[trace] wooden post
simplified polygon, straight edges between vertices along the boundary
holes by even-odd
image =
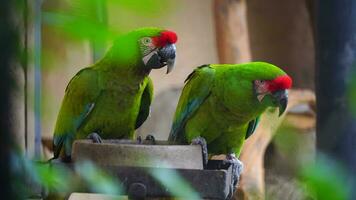
[[[216,32],[216,40],[218,49],[218,54],[220,63],[236,63],[247,62],[251,60],[248,33],[246,11],[246,4],[245,0],[215,0],[213,9],[214,9],[215,22]]]

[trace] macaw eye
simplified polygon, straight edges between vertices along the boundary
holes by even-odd
[[[149,37],[144,37],[146,38],[142,38],[142,40],[141,40],[143,45],[148,46],[150,46],[152,42],[152,39]]]
[[[266,82],[263,80],[255,80],[255,84],[258,85],[262,85]]]

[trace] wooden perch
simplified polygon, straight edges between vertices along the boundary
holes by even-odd
[[[285,117],[285,115],[278,117],[276,112],[267,111],[262,117],[259,125],[254,134],[248,139],[244,145],[240,159],[244,164],[244,168],[240,182],[237,195],[237,199],[264,199],[265,195],[264,170],[264,159],[265,151],[273,136],[278,128]],[[315,105],[315,96],[313,92],[308,90],[291,90],[289,93],[289,101],[288,106],[285,113],[288,113],[289,110],[294,107],[301,104],[308,104],[312,106]]]

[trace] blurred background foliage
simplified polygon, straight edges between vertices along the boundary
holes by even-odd
[[[345,167],[341,165],[336,161],[324,155],[318,155],[316,162],[310,163],[305,166],[300,170],[299,174],[302,181],[306,186],[307,191],[310,197],[313,197],[313,199],[334,200],[343,200],[350,199],[352,187],[347,180],[348,173]]]
[[[11,173],[15,176],[11,183],[13,188],[16,188],[16,198],[19,199],[49,197],[51,199],[63,198],[74,192],[85,192],[112,195],[114,199],[124,194],[124,186],[120,181],[124,182],[128,180],[118,180],[113,172],[110,173],[106,170],[102,169],[89,161],[83,161],[77,162],[72,165],[68,165],[55,161],[51,161],[55,163],[35,161],[30,160],[20,153],[13,153],[11,156]],[[147,168],[147,172],[173,196],[177,199],[201,199],[196,191],[173,169],[151,168]],[[160,161],[153,161],[156,165],[167,166]]]
[[[196,200],[201,199],[200,195],[196,192],[192,186],[181,177],[178,173],[173,170],[162,169],[158,168],[152,168],[148,171],[154,178],[169,190],[172,195],[173,196],[178,199],[189,199]]]
[[[41,111],[44,128],[42,129],[43,135],[48,137],[52,134],[53,126],[65,86],[70,78],[82,67],[90,65],[102,55],[115,37],[132,29],[142,26],[161,26],[169,28],[177,28],[180,38],[178,49],[178,68],[174,77],[163,78],[161,72],[152,73],[158,91],[164,93],[166,89],[174,88],[179,93],[185,77],[196,65],[218,62],[212,11],[213,1],[167,0],[72,0],[53,1],[43,0],[41,17],[42,47],[41,53],[42,61],[41,69],[43,76]],[[308,13],[306,8],[302,8],[297,1],[282,1],[275,0],[265,4],[255,0],[250,0],[247,5],[249,19],[250,41],[253,60],[265,60],[282,66],[297,77],[297,86],[304,88],[314,88],[312,80],[304,77],[312,77],[314,66],[314,49]],[[284,156],[295,160],[278,160],[289,166],[283,168],[296,177],[304,197],[314,199],[350,199],[349,169],[341,164],[334,158],[319,156],[315,162],[315,139],[309,139],[310,143],[304,143],[300,138],[299,130],[295,130],[287,125],[279,131],[287,134],[278,133],[274,139],[274,148],[278,149]],[[29,188],[27,184],[44,186],[48,190],[58,192],[67,192],[72,191],[79,180],[87,185],[92,192],[115,194],[122,194],[121,183],[115,180],[92,163],[88,162],[76,164],[74,168],[76,175],[70,170],[61,166],[51,167],[47,164],[33,161],[21,153],[13,151],[11,158],[11,169],[16,178],[12,183],[21,197],[31,194],[38,190],[38,194],[47,192],[34,187]],[[177,174],[169,174],[159,171],[149,172],[160,182],[170,188],[173,194],[178,197],[199,199],[199,195]],[[355,72],[351,72],[347,89],[348,106],[356,117],[356,85]],[[31,48],[27,53],[16,52],[19,56],[14,59],[26,59],[29,63],[33,62],[34,53]],[[27,90],[29,110],[32,117],[34,100],[33,87],[30,82],[31,89]],[[13,90],[21,90],[22,80],[10,83]],[[28,18],[29,30],[33,21],[33,11],[30,7]],[[20,1],[14,1],[16,9],[22,10],[24,6]],[[29,66],[29,76],[33,75],[32,66]],[[302,162],[296,161],[303,154]],[[288,179],[284,184],[295,180]],[[23,135],[22,130],[15,133]],[[33,36],[30,29],[29,38]],[[5,29],[0,29],[2,35]],[[30,135],[28,141],[33,141]],[[29,125],[28,130],[34,128]],[[300,13],[297,15],[288,13]],[[30,76],[29,82],[33,81]]]
[[[148,0],[137,1],[123,0],[78,0],[70,1],[60,1],[46,2],[49,3],[53,3],[61,4],[53,10],[53,5],[47,10],[45,9],[43,13],[44,24],[52,27],[56,27],[68,36],[77,39],[101,40],[106,39],[114,39],[118,34],[129,30],[130,26],[143,18],[152,22],[159,20],[170,12],[172,8],[172,1]],[[116,21],[115,25],[108,25],[108,18],[110,15],[109,11],[114,11],[116,17],[120,19]]]
[[[350,199],[352,190],[351,185],[348,179],[350,176],[356,178],[354,175],[350,174],[347,168],[340,162],[322,153],[315,150],[310,143],[315,142],[309,138],[316,136],[311,133],[299,130],[285,122],[277,132],[272,143],[267,151],[265,161],[266,178],[265,179],[267,183],[266,188],[267,189],[266,198],[270,200],[281,199],[304,199],[343,200]]]
[[[11,171],[15,176],[12,183],[14,188],[17,190],[18,199],[25,199],[30,197],[35,198],[39,198],[57,194],[57,195],[66,196],[71,193],[77,191],[85,191],[89,192],[116,195],[122,194],[122,189],[120,183],[112,176],[108,174],[92,163],[88,161],[75,163],[72,169],[64,164],[51,164],[48,162],[42,162],[30,160],[20,153],[13,153],[11,157]]]

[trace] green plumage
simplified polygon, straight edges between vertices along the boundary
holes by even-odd
[[[251,63],[232,65],[206,65],[196,68],[193,73],[188,76],[185,86],[180,97],[174,118],[169,140],[181,143],[189,143],[195,138],[199,136],[203,137],[207,142],[209,154],[222,154],[235,153],[238,157],[245,139],[249,137],[255,130],[259,120],[259,116],[270,106],[275,106],[271,96],[266,96],[260,103],[258,100],[254,91],[253,84],[253,80],[271,80],[286,73],[276,66],[262,62],[253,62]]]
[[[153,37],[158,35],[163,29],[153,28],[147,28],[134,31],[120,37],[116,40],[113,46],[101,60],[95,64],[80,71],[72,78],[67,87],[55,127],[53,145],[54,143],[54,157],[56,158],[62,153],[63,156],[70,156],[72,143],[76,139],[86,138],[91,133],[96,132],[103,138],[124,138],[133,139],[135,129],[142,125],[148,116],[153,94],[153,87],[152,82],[148,76],[151,69],[146,67],[142,62],[142,58],[138,41],[143,37]]]

